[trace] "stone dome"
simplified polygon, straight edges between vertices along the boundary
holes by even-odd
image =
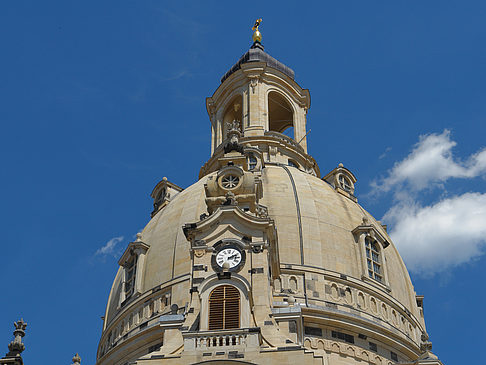
[[[335,273],[361,281],[362,272],[360,257],[352,230],[361,225],[364,217],[391,243],[385,229],[367,212],[356,202],[340,194],[328,183],[293,167],[269,166],[264,169],[262,176],[264,196],[261,201],[268,207],[268,214],[274,219],[278,234],[280,264],[298,266],[303,265],[320,270],[329,271],[329,275]],[[208,175],[177,195],[169,205],[151,219],[142,232],[143,241],[150,245],[146,259],[142,293],[150,290],[183,275],[188,275],[191,270],[190,245],[182,231],[182,227],[188,222],[198,221],[200,216],[206,212],[204,185]],[[389,292],[382,287],[376,288],[372,286],[373,290],[383,291],[394,298],[410,311],[418,315],[415,293],[407,270],[394,244],[386,248],[386,259],[389,287],[394,289]],[[108,306],[106,320],[111,321],[117,312],[121,275],[120,270],[115,279]],[[179,304],[182,306],[189,301],[190,295],[189,290]],[[299,212],[296,207],[296,200],[300,206]]]
[[[355,176],[341,164],[321,179],[318,165],[306,151],[305,114],[310,104],[308,91],[303,89],[288,75],[262,62],[242,63],[229,74],[207,103],[212,126],[212,157],[201,169],[199,181],[184,190],[165,178],[153,190],[154,208],[151,220],[124,253],[109,296],[98,353],[98,364],[195,363],[220,360],[267,364],[304,362],[312,364],[397,363],[415,363],[420,356],[435,356],[423,349],[427,342],[421,297],[416,295],[405,265],[383,226],[359,205],[354,194]],[[271,115],[288,118],[294,129],[294,139],[276,130],[284,125]],[[283,102],[289,108],[277,109]]]

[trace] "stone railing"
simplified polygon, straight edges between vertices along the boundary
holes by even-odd
[[[305,153],[303,147],[299,144],[292,138],[288,136],[278,132],[272,131],[267,131],[266,133],[265,131],[265,136],[276,138],[285,144],[289,145],[294,148],[298,150],[301,153]]]
[[[237,329],[223,330],[209,331],[187,332],[183,333],[185,351],[190,350],[196,351],[199,350],[204,350],[216,348],[255,347],[259,346],[260,340],[260,333],[259,328],[245,328],[243,329]]]
[[[147,326],[148,322],[154,320],[159,315],[168,311],[170,302],[170,292],[167,290],[161,290],[150,296],[147,296],[144,301],[137,300],[137,304],[121,310],[119,315],[111,322],[103,332],[98,353],[98,358],[100,358],[110,350],[126,340],[131,335]]]

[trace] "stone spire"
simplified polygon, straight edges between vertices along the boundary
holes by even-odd
[[[13,331],[14,339],[8,346],[9,352],[6,356],[20,356],[21,353],[25,350],[25,346],[22,342],[22,337],[26,336],[25,335],[25,330],[27,326],[27,323],[23,321],[22,317],[19,321],[15,322],[14,323],[15,330]]]
[[[25,346],[23,342],[22,344],[22,339],[25,335],[25,330],[28,324],[21,319],[14,323],[15,330],[13,331],[14,339],[8,346],[9,351],[6,356],[0,359],[0,364],[6,364],[19,365],[23,364],[21,353],[25,350]]]
[[[81,358],[77,352],[74,357],[72,359],[73,364],[71,365],[80,365],[81,363]]]

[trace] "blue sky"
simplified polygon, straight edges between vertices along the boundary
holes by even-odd
[[[12,322],[22,316],[28,323],[24,360],[31,364],[55,355],[57,362],[69,364],[74,352],[79,352],[85,364],[94,364],[104,309],[121,251],[147,223],[151,209],[150,191],[163,176],[185,188],[196,181],[200,166],[210,157],[210,126],[205,107],[205,97],[212,95],[225,71],[251,46],[251,26],[256,17],[262,17],[263,42],[267,52],[295,70],[298,83],[311,91],[312,105],[308,114],[309,152],[318,162],[323,176],[341,162],[357,176],[356,192],[360,203],[378,219],[383,219],[410,269],[417,294],[425,294],[425,317],[435,351],[445,364],[482,364],[479,355],[466,360],[467,348],[483,348],[486,343],[484,301],[486,225],[486,67],[486,3],[482,1],[427,1],[257,2],[241,3],[217,2],[107,1],[4,1],[0,3],[1,80],[0,85],[1,160],[2,164],[0,226],[3,234],[0,273],[0,355],[11,339]]]

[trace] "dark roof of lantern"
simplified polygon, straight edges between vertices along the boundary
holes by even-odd
[[[252,62],[266,62],[268,66],[278,70],[290,77],[292,79],[294,79],[295,75],[293,70],[274,58],[264,51],[264,47],[258,42],[255,42],[247,52],[242,56],[240,58],[237,63],[233,65],[229,71],[225,73],[221,79],[221,83],[225,81],[229,76],[235,72],[240,69],[242,64]]]

